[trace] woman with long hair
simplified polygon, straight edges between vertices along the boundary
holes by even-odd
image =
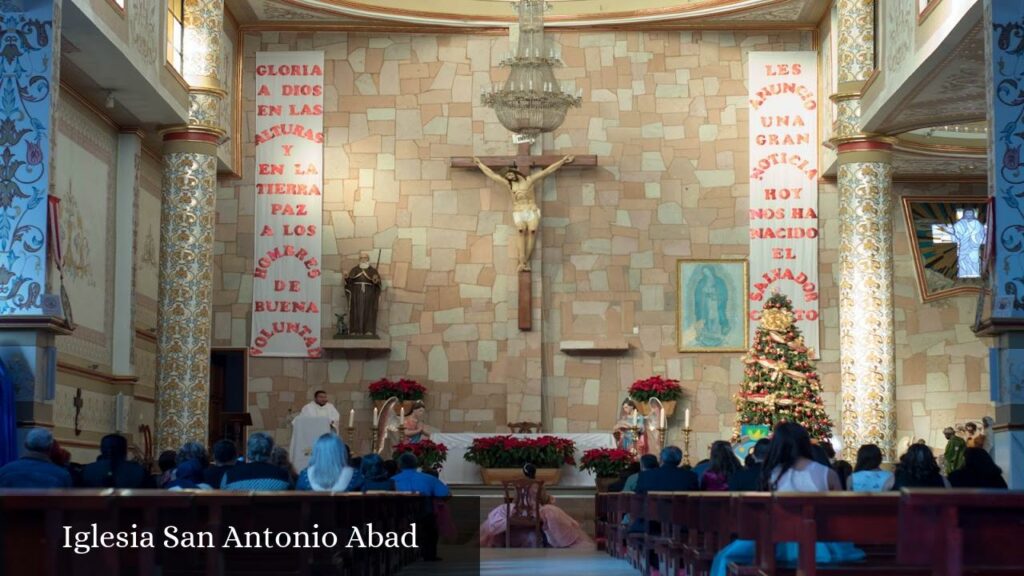
[[[554,499],[544,491],[541,482],[531,485],[526,505],[532,508],[535,501],[540,503],[540,516],[544,538],[544,542],[537,542],[533,529],[523,529],[514,531],[511,537],[512,547],[590,548],[593,543],[576,521],[562,510],[553,504]],[[502,503],[491,511],[480,529],[480,547],[503,546],[505,542],[506,518],[506,504]],[[524,478],[533,480],[536,476],[536,467],[531,463],[526,463],[522,470]]]
[[[835,471],[824,465],[814,461],[811,442],[807,430],[799,424],[784,422],[777,425],[772,436],[767,458],[764,463],[761,481],[764,489],[774,492],[820,493],[842,489]],[[726,576],[728,563],[749,564],[754,560],[755,546],[752,540],[736,540],[718,553],[713,560],[711,576]],[[860,561],[866,554],[850,543],[838,542],[817,542],[815,546],[815,557],[818,564],[833,564]],[[794,563],[797,559],[798,545],[794,542],[776,544],[775,552],[777,561],[781,563]]]
[[[336,434],[330,433],[325,433],[318,438],[314,445],[308,467],[302,471],[296,484],[296,490],[341,492],[354,489],[362,484],[362,476],[347,464],[348,456],[346,446]]]
[[[931,448],[924,444],[912,444],[901,457],[895,473],[894,489],[898,490],[905,487],[926,487],[939,488],[950,487],[945,477],[941,475],[941,471]]]
[[[116,434],[110,434],[103,437],[100,444],[100,455],[96,461],[86,466],[83,471],[83,483],[85,487],[139,488],[152,487],[152,479],[138,463],[127,460],[128,452],[128,443],[126,437]]]
[[[996,465],[987,451],[982,448],[973,447],[966,449],[964,457],[964,466],[948,475],[948,480],[952,486],[958,488],[984,488],[1007,489],[1008,485],[1002,475],[1002,469]]]
[[[874,444],[865,444],[858,449],[856,462],[853,473],[848,480],[848,489],[857,492],[879,492],[892,490],[895,478],[892,472],[880,469],[883,459],[881,449]]]
[[[729,442],[719,440],[712,443],[710,451],[710,463],[700,482],[700,488],[704,491],[729,491],[728,480],[736,472],[742,469],[742,465],[736,456]]]

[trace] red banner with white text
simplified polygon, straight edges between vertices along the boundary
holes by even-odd
[[[819,349],[818,224],[818,100],[816,52],[750,52],[749,57],[749,98],[750,184],[749,197],[750,285],[749,290],[751,335],[757,329],[764,301],[776,291],[786,295],[793,301],[796,320],[808,346]]]
[[[256,54],[256,112],[255,239],[252,329],[250,356],[260,356],[316,358],[322,356],[320,301],[322,203],[324,54],[319,51],[302,52],[261,52]]]

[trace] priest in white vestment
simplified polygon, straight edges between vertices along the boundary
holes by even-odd
[[[317,390],[314,395],[314,400],[305,405],[302,409],[299,416],[321,417],[325,417],[329,419],[333,429],[338,431],[338,424],[340,415],[334,405],[328,402],[326,392],[322,390]]]

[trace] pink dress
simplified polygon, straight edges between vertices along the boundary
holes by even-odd
[[[540,514],[542,529],[547,545],[553,548],[589,548],[594,546],[592,541],[573,518],[553,504],[545,504],[540,507]],[[506,505],[502,504],[491,510],[480,530],[480,547],[503,547],[505,543],[506,515]],[[511,538],[511,546],[519,548],[529,548],[544,547],[546,542],[537,542],[535,531],[527,527],[516,527]]]

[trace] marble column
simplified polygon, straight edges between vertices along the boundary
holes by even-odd
[[[1024,185],[1024,166],[1019,152],[1024,143],[1024,102],[1019,95],[1019,71],[1024,68],[1024,58],[1015,47],[1019,42],[1009,41],[1024,23],[1024,5],[1018,2],[984,0],[984,26],[986,46],[986,76],[989,132],[989,189],[996,216],[993,237],[996,241],[993,261],[989,263],[985,279],[987,288],[980,297],[977,332],[992,337],[990,381],[991,397],[995,404],[995,423],[991,431],[994,456],[1011,488],[1024,490],[1024,342],[1024,268],[1021,257],[1024,252],[1024,207],[1018,202]]]
[[[190,86],[189,123],[163,131],[164,144],[163,155],[164,163],[157,346],[156,451],[178,448],[187,441],[207,442],[209,417],[209,370],[212,323],[212,293],[215,202],[217,183],[217,148],[224,136],[217,114],[220,100],[226,95],[219,84],[220,40],[224,11],[223,0],[185,0],[184,66],[183,75]]]
[[[840,222],[839,275],[840,305],[841,433],[845,458],[852,458],[861,444],[872,443],[880,447],[886,460],[893,460],[896,440],[892,251],[892,181],[891,144],[887,139],[865,134],[861,130],[861,90],[874,70],[874,39],[875,29],[873,0],[838,0],[838,92],[830,96],[837,106],[831,143],[837,149]]]

